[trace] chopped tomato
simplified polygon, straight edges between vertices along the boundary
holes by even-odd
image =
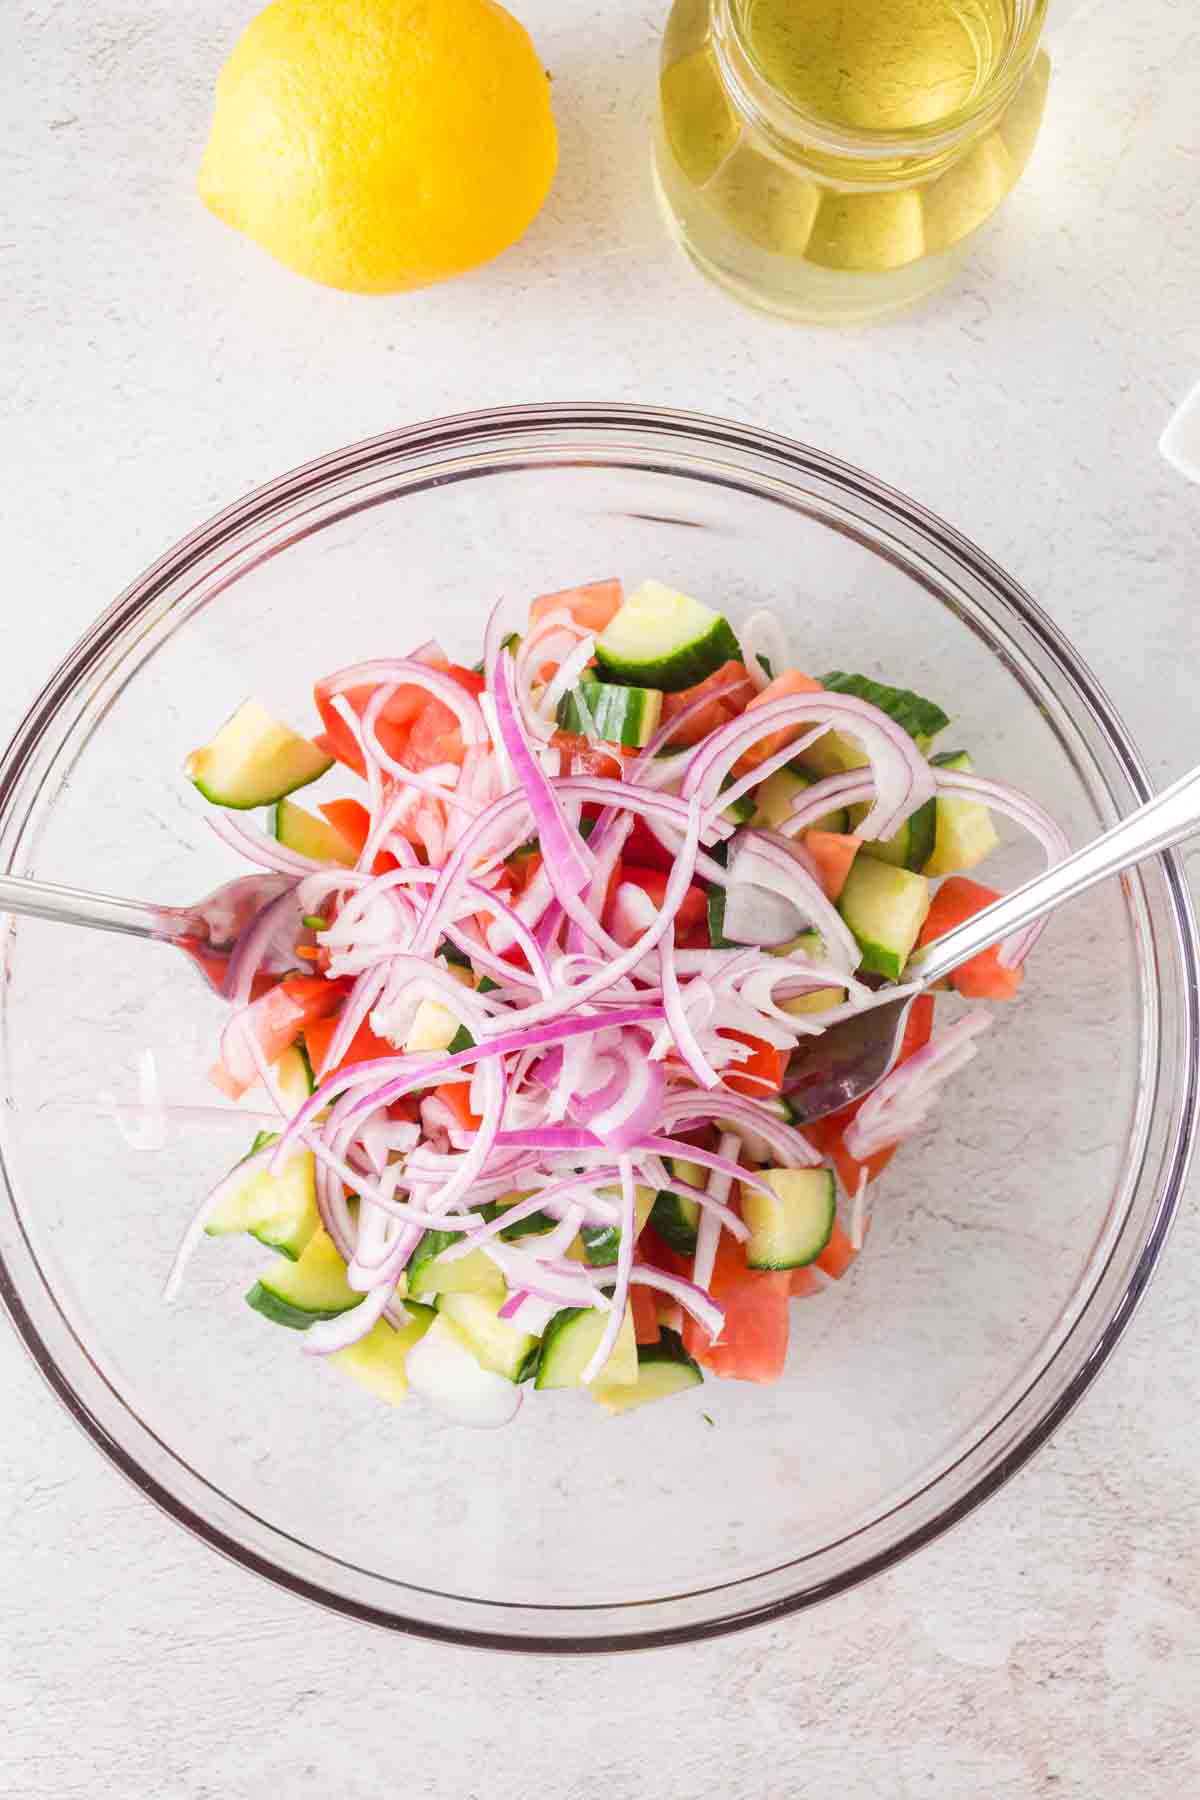
[[[797,695],[823,692],[821,683],[798,671],[786,671],[773,679],[748,703],[747,712],[775,701]],[[803,733],[804,725],[796,724],[767,734],[743,752],[735,765],[735,773],[744,774],[766,761]]]
[[[934,941],[1000,898],[999,892],[963,876],[951,876],[943,882],[934,895],[930,910],[918,940],[918,946],[922,947]],[[1006,968],[999,960],[999,946],[993,946],[976,955],[950,974],[950,982],[958,992],[972,999],[1005,1000],[1015,997],[1023,978],[1024,968]]]
[[[803,843],[816,865],[826,897],[834,902],[839,898],[862,840],[856,836],[809,829],[802,834]]]
[[[689,1314],[685,1314],[682,1334],[686,1349],[695,1359],[721,1377],[769,1383],[782,1373],[787,1352],[789,1332],[789,1273],[749,1270],[743,1247],[726,1231],[720,1239],[710,1292],[725,1311],[725,1322],[719,1340],[712,1344],[707,1333]]]
[[[623,602],[623,585],[619,579],[613,578],[548,594],[535,599],[530,605],[529,622],[531,627],[553,612],[566,611],[576,623],[589,634],[599,633],[607,627]]]
[[[427,696],[425,705],[415,716],[410,727],[407,744],[399,760],[416,772],[443,764],[451,763],[461,767],[465,753],[460,723],[452,709],[433,697]],[[482,676],[459,665],[450,665],[446,672],[468,693],[475,699],[485,690],[485,683]]]
[[[661,1332],[657,1305],[653,1291],[642,1285],[631,1286],[629,1297],[636,1342],[641,1345],[659,1342]]]
[[[617,864],[610,879],[602,920],[607,925],[618,888],[623,884],[630,884],[640,889],[661,909],[664,900],[669,876],[656,868],[646,868],[622,859]],[[704,889],[693,883],[686,890],[675,919],[675,935],[677,941],[707,921],[707,896]]]
[[[851,1265],[857,1254],[852,1245],[849,1236],[836,1220],[829,1241],[816,1260],[816,1266],[835,1279],[840,1279]]]
[[[760,1099],[779,1092],[782,1086],[789,1057],[789,1050],[772,1045],[764,1040],[735,1029],[720,1029],[716,1035],[749,1047],[752,1053],[748,1059],[727,1066],[722,1072],[722,1082],[732,1092]]]
[[[792,1269],[789,1273],[789,1294],[792,1298],[813,1296],[824,1291],[824,1285],[809,1266]]]
[[[667,741],[671,746],[690,746],[699,743],[743,711],[753,691],[745,665],[738,660],[729,660],[702,682],[681,691],[664,693],[661,717],[663,725],[680,715],[707,695],[712,696],[709,704],[698,708]]]
[[[377,728],[378,740],[390,756],[402,761],[408,728],[429,700],[428,691],[420,686],[406,684],[397,688],[383,706]],[[334,706],[335,688],[329,679],[316,684],[314,696],[323,727],[323,744],[328,753],[361,776],[365,776],[365,765],[352,732]],[[369,684],[344,690],[341,696],[358,718],[362,718],[378,684]],[[444,670],[448,665],[442,660],[429,665]]]
[[[560,766],[562,774],[594,775],[616,780],[623,778],[623,765],[618,750],[591,746],[585,736],[556,730],[549,742],[560,751]]]
[[[319,809],[328,822],[344,839],[359,856],[367,843],[370,829],[370,815],[363,803],[351,798],[346,798],[319,803]],[[374,860],[372,873],[378,875],[394,869],[400,865],[392,852],[380,851]]]
[[[245,1016],[245,1027],[267,1064],[274,1064],[309,1026],[341,1007],[349,983],[329,980],[322,976],[290,975],[256,1000]],[[259,1080],[259,1071],[249,1048],[239,1048],[232,1033],[227,1062],[224,1056],[209,1073],[214,1085],[236,1100]]]
[[[393,1045],[373,1032],[368,1021],[363,1020],[336,1068],[341,1069],[360,1062],[394,1056],[398,1053]],[[305,1047],[315,1075],[321,1076],[327,1055],[339,1022],[337,1016],[327,1016],[308,1025],[304,1032]],[[332,1074],[337,1070],[328,1070],[324,1074]]]
[[[441,1084],[433,1089],[433,1097],[445,1104],[453,1114],[460,1129],[467,1132],[477,1132],[482,1122],[482,1117],[473,1113],[469,1103],[470,1083],[464,1081]]]
[[[221,992],[227,975],[231,957],[230,952],[225,950],[214,950],[205,940],[188,935],[174,939],[176,946],[190,958],[216,991]],[[254,978],[251,994],[251,1000],[257,1000],[275,985],[275,976],[260,972]]]

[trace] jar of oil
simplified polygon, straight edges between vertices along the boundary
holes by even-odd
[[[920,299],[942,284],[963,259],[972,236],[1005,199],[1027,164],[1042,120],[1050,62],[1039,46],[1047,0],[676,0],[663,42],[655,152],[656,182],[673,234],[702,270],[745,300],[783,316],[808,323],[853,323],[884,316]]]

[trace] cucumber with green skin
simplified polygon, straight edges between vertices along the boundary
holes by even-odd
[[[274,719],[255,699],[245,701],[209,744],[189,755],[184,772],[207,800],[224,807],[242,811],[270,805],[317,779],[331,767],[333,760],[310,741]]]
[[[269,831],[283,846],[320,863],[352,867],[358,862],[357,852],[332,825],[285,797],[279,800],[269,813]]]
[[[482,1367],[515,1383],[523,1382],[534,1374],[540,1354],[540,1340],[511,1323],[497,1317],[505,1298],[463,1293],[446,1293],[439,1297],[436,1310],[453,1321]]]
[[[629,596],[596,641],[596,661],[604,681],[675,692],[697,685],[729,660],[740,660],[740,645],[726,619],[703,604],[656,581],[646,581]]]
[[[335,1318],[361,1303],[365,1295],[350,1288],[346,1276],[346,1266],[328,1234],[320,1227],[305,1247],[297,1262],[280,1261],[260,1278],[245,1296],[248,1305],[275,1323],[292,1329],[305,1330],[319,1320]]]
[[[649,1221],[671,1250],[688,1257],[695,1253],[701,1208],[699,1202],[687,1196],[664,1189],[657,1192]],[[666,1162],[671,1174],[690,1186],[705,1188],[707,1172],[699,1165],[684,1159],[670,1158]]]
[[[636,1382],[630,1385],[597,1382],[593,1387],[594,1398],[612,1414],[624,1413],[646,1404],[695,1388],[703,1383],[703,1371],[687,1352],[679,1335],[664,1326],[656,1343],[637,1346],[638,1368]]]
[[[927,916],[931,901],[930,885],[925,876],[860,855],[852,865],[838,902],[839,911],[857,942],[863,957],[859,973],[875,974],[898,981]]]
[[[644,747],[655,734],[661,717],[663,693],[658,689],[617,684],[584,677],[573,690],[568,691],[559,703],[557,721],[563,730],[579,735],[600,737],[604,742],[634,748]]]
[[[587,1261],[594,1267],[612,1266],[617,1260],[621,1236],[620,1225],[585,1226],[580,1235]],[[639,1235],[651,1214],[655,1199],[654,1190],[639,1183],[635,1190],[635,1238]]]
[[[534,1386],[538,1389],[580,1387],[585,1370],[605,1333],[608,1314],[591,1307],[565,1309],[550,1320],[542,1339]],[[604,1386],[633,1386],[638,1378],[638,1357],[631,1312],[627,1308],[613,1351],[601,1372]]]
[[[933,805],[936,809],[935,839],[923,868],[925,875],[936,876],[965,871],[978,866],[998,845],[999,841],[989,809],[979,801],[962,796],[939,793]],[[930,759],[933,766],[970,774],[973,767],[970,756],[964,751],[935,755]]]
[[[797,767],[786,765],[769,776],[755,791],[756,806],[752,821],[755,826],[778,829],[790,819],[805,790],[813,784],[813,775]],[[835,808],[813,822],[809,829],[843,833],[848,829],[846,808]]]
[[[282,1169],[274,1173],[262,1162],[251,1165],[251,1159],[278,1142],[279,1133],[259,1132],[241,1165],[245,1179],[231,1189],[205,1224],[205,1234],[216,1237],[244,1232],[293,1261],[297,1261],[321,1224],[316,1204],[315,1157],[300,1145],[290,1150]],[[313,1091],[312,1069],[301,1046],[288,1047],[273,1068],[282,1101],[292,1112],[298,1109]]]
[[[461,1242],[463,1234],[429,1229],[424,1232],[408,1264],[408,1293],[415,1299],[426,1299],[450,1293],[482,1294],[502,1298],[506,1291],[504,1278],[496,1264],[479,1248],[452,1262],[440,1262],[442,1252]]]
[[[938,801],[934,798],[926,802],[911,815],[891,838],[884,840],[864,840],[861,847],[862,854],[896,867],[905,868],[917,873],[923,872],[934,850]],[[871,808],[869,803],[850,808],[851,830],[855,829]]]
[[[754,1269],[778,1271],[807,1266],[819,1256],[830,1240],[836,1215],[836,1185],[832,1170],[826,1168],[785,1169],[764,1169],[759,1172],[772,1190],[771,1196],[741,1184],[741,1211],[751,1234],[746,1246],[747,1265]]]
[[[897,688],[859,674],[834,671],[820,678],[822,687],[830,692],[846,694],[865,700],[883,712],[911,736],[925,752],[933,740],[950,722],[949,717],[941,707],[910,690]]]

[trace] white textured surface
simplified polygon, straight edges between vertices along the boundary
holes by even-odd
[[[7,466],[0,722],[10,722],[87,621],[138,569],[206,513],[277,471],[340,443],[435,412],[528,398],[636,398],[725,412],[815,441],[895,481],[973,535],[1046,603],[1111,690],[1161,780],[1184,769],[1200,745],[1185,679],[1197,663],[1198,496],[1154,451],[1200,360],[1199,43],[1193,0],[1146,0],[1093,13],[1070,41],[1032,173],[960,285],[929,309],[872,333],[806,336],[739,312],[675,261],[651,208],[645,153],[657,11],[599,0],[527,0],[522,9],[554,74],[564,162],[552,200],[522,247],[472,280],[412,299],[359,302],[301,285],[206,217],[190,193],[214,73],[245,12],[234,0],[9,0],[0,29],[5,208],[0,226]],[[196,1546],[120,1481],[50,1399],[10,1333],[0,1330],[0,1796],[190,1800],[335,1794],[365,1800],[401,1786],[458,1800],[706,1795],[1017,1800],[1119,1794],[1175,1800],[1200,1792],[1195,1706],[1200,1680],[1196,1547],[1199,1401],[1195,1215],[1183,1220],[1164,1269],[1115,1362],[1051,1448],[982,1512],[892,1575],[812,1615],[726,1642],[602,1663],[523,1664],[394,1640],[309,1610]]]

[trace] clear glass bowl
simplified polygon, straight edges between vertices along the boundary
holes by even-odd
[[[886,1566],[947,1527],[1021,1465],[1079,1398],[1122,1332],[1159,1255],[1182,1188],[1196,1108],[1197,930],[1178,863],[1166,856],[1053,921],[1018,1005],[1005,1009],[924,1137],[904,1151],[881,1184],[869,1250],[836,1292],[796,1306],[788,1376],[773,1388],[709,1381],[700,1395],[610,1421],[577,1395],[538,1396],[507,1433],[478,1435],[441,1425],[418,1405],[390,1412],[240,1302],[267,1254],[248,1242],[206,1242],[174,1308],[159,1293],[182,1223],[205,1188],[246,1146],[244,1123],[180,1126],[163,1152],[134,1152],[96,1112],[104,1091],[131,1097],[137,1053],[154,1048],[170,1101],[201,1100],[220,1008],[183,959],[144,944],[23,921],[4,937],[1,1285],[12,1318],[54,1389],[113,1462],[180,1522],[251,1569],[354,1617],[455,1642],[562,1652],[667,1644],[762,1621],[822,1599]],[[594,576],[655,574],[729,609],[767,603],[786,615],[803,665],[865,668],[943,700],[979,767],[1029,788],[1080,842],[1148,795],[1143,764],[1088,669],[1029,597],[979,550],[908,500],[817,451],[730,423],[634,408],[561,406],[481,413],[401,431],[328,457],[255,492],[179,544],[108,610],[46,687],[0,765],[0,867],[173,903],[194,899],[235,869],[179,771],[184,756],[248,691],[300,721],[313,674],[436,634],[472,661],[487,607]],[[1033,868],[1032,848],[1012,841],[999,879]]]

